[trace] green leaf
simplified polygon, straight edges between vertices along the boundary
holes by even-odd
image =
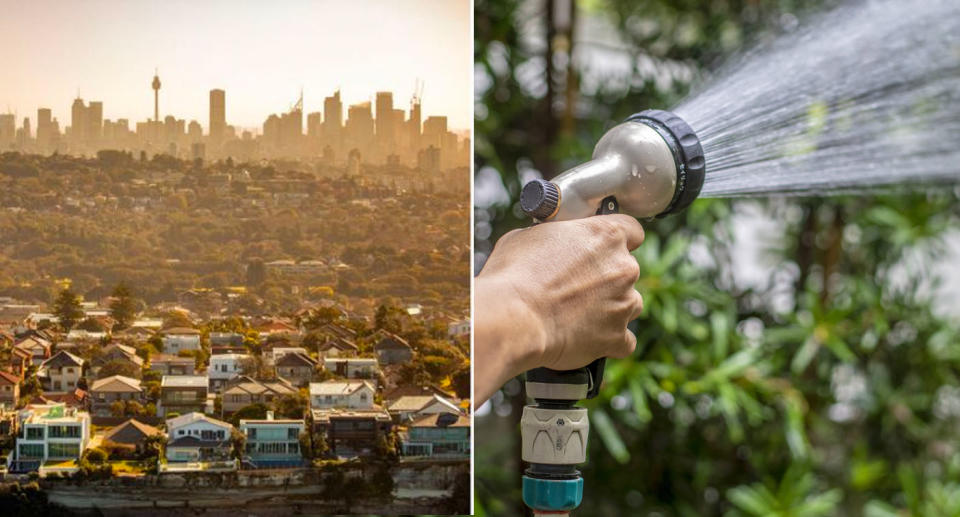
[[[590,416],[592,427],[594,428],[612,457],[618,462],[622,464],[629,462],[630,458],[630,454],[625,445],[608,414],[602,408],[594,408],[591,412]]]

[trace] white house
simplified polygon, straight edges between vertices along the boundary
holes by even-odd
[[[327,370],[337,375],[351,379],[372,379],[380,372],[377,359],[371,358],[324,358],[324,365]]]
[[[309,354],[305,348],[299,347],[276,347],[264,352],[264,359],[268,365],[274,365],[278,359],[285,355],[293,353],[298,353],[309,357]]]
[[[461,412],[457,405],[450,401],[438,395],[434,394],[425,396],[403,396],[397,399],[390,404],[387,409],[396,422],[401,423],[409,422],[428,415],[446,413],[459,415]]]
[[[78,459],[87,447],[90,439],[90,414],[75,408],[69,408],[62,404],[45,404],[41,405],[29,405],[19,413],[18,418],[20,423],[21,433],[16,440],[16,462],[34,461],[41,462],[50,459]]]
[[[305,427],[304,419],[275,419],[273,411],[267,411],[267,419],[257,420],[240,419],[239,424],[240,432],[246,436],[246,453],[250,460],[263,462],[272,461],[299,462],[301,455],[299,438]]]
[[[45,389],[55,392],[66,392],[76,390],[78,381],[83,375],[82,369],[85,363],[84,359],[65,351],[61,350],[42,363],[38,369],[37,375]]]
[[[175,355],[182,350],[200,350],[201,334],[199,330],[191,328],[179,327],[169,329],[162,331],[162,335],[163,353]]]
[[[310,383],[309,388],[311,409],[347,408],[354,409],[371,409],[374,405],[374,397],[376,390],[372,382],[365,380],[350,380],[346,381],[328,381],[316,383]]]
[[[168,439],[166,449],[166,457],[169,462],[188,462],[222,460],[230,458],[231,448],[231,437],[232,425],[197,412],[193,412],[166,420]]]
[[[208,370],[208,374],[212,389],[216,389],[226,381],[238,375],[243,373],[243,364],[252,357],[247,354],[228,353],[213,355],[210,358],[210,366]]]

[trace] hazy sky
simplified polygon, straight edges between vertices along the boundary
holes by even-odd
[[[286,111],[304,88],[304,112],[322,111],[323,98],[340,87],[345,113],[348,104],[372,99],[376,90],[394,91],[394,107],[407,110],[417,77],[425,82],[422,116],[447,115],[451,129],[470,128],[472,103],[472,37],[469,0],[238,1],[118,1],[0,0],[0,112],[17,111],[19,124],[28,115],[35,127],[37,107],[50,107],[63,128],[69,124],[71,103],[78,91],[84,100],[104,101],[104,119],[129,118],[132,123],[153,117],[153,93],[150,86],[156,66],[161,80],[160,115],[199,121],[208,130],[208,91],[216,87],[226,90],[227,122],[242,128],[261,127],[268,114]]]

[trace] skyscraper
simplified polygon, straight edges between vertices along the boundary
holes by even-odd
[[[91,101],[86,109],[85,120],[86,126],[85,137],[85,141],[94,144],[98,143],[101,139],[103,122],[103,103],[99,101]]]
[[[345,126],[345,144],[348,149],[357,148],[361,154],[369,154],[369,150],[373,143],[374,135],[374,120],[372,114],[372,110],[369,102],[362,103],[349,106],[348,111],[348,117]]]
[[[216,144],[222,143],[226,126],[225,107],[225,91],[221,89],[212,89],[209,93],[209,134],[211,143]]]
[[[392,92],[376,92],[376,110],[375,131],[376,137],[377,157],[381,158],[390,154],[395,147],[396,142],[395,137],[393,109],[393,101]]]
[[[447,117],[443,116],[431,116],[426,119],[423,124],[422,141],[422,147],[434,146],[439,149],[443,147],[443,142],[447,129]]]
[[[341,130],[343,126],[343,106],[340,97],[340,91],[338,90],[331,96],[326,97],[324,101],[324,108],[323,112],[324,116],[322,133],[325,141],[332,146],[336,152],[341,144]]]
[[[320,137],[322,121],[322,114],[319,112],[312,112],[307,115],[307,136],[312,140],[318,139]]]
[[[52,113],[50,109],[46,108],[39,108],[37,111],[37,143],[38,149],[42,152],[46,152],[50,147],[53,140],[52,127]]]
[[[392,119],[393,103],[392,92],[376,92],[376,118],[375,133],[378,138],[393,136],[389,134],[392,127]]]
[[[72,145],[77,145],[85,141],[85,137],[87,128],[86,115],[87,108],[83,100],[79,97],[74,100],[71,109],[71,135]]]
[[[0,149],[5,150],[13,144],[16,136],[16,116],[13,114],[0,114]]]

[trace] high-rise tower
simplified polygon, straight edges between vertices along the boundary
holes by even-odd
[[[152,88],[154,92],[155,103],[154,118],[154,123],[159,122],[158,97],[158,93],[161,86],[161,83],[158,76],[155,70],[155,75],[152,82]]]
[[[211,143],[216,145],[222,143],[226,129],[225,108],[225,91],[221,89],[212,89],[209,93],[209,135]]]

